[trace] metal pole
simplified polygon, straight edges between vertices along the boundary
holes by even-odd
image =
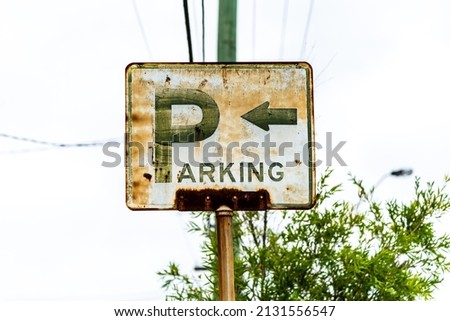
[[[220,0],[219,3],[218,43],[218,62],[236,62],[236,27],[237,5],[237,0]]]
[[[235,301],[234,273],[234,262],[232,232],[232,221],[233,211],[227,206],[220,206],[216,211],[216,221],[218,250],[219,282],[219,299],[222,301]],[[236,28],[237,0],[219,0],[218,46],[218,62],[236,62]]]
[[[228,206],[220,206],[216,211],[216,220],[217,234],[218,250],[219,282],[219,299],[222,301],[235,301],[234,275],[234,259],[233,250],[232,227],[232,220],[233,212]]]

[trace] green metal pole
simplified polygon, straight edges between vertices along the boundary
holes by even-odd
[[[234,260],[232,230],[232,221],[233,211],[229,208],[225,206],[221,206],[216,212],[217,239],[218,247],[218,265],[219,287],[219,299],[222,301],[235,301]],[[223,63],[236,61],[236,27],[237,5],[237,0],[219,0],[218,46],[217,61]]]
[[[219,0],[219,12],[218,35],[218,62],[236,62],[236,34],[237,0]]]

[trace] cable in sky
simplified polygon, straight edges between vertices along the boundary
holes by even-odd
[[[289,0],[284,0],[283,7],[282,28],[281,36],[280,47],[279,56],[280,60],[282,60],[284,55],[285,39],[286,29],[288,17],[289,5]]]
[[[115,141],[118,139],[101,140],[73,143],[63,143],[40,140],[39,140],[32,138],[18,136],[2,133],[0,133],[0,137],[25,142],[41,145],[45,145],[49,147],[65,148],[82,147],[91,147],[104,145],[106,142],[111,141]]]
[[[184,13],[185,17],[186,31],[188,45],[189,55],[189,62],[193,62],[192,42],[191,35],[190,21],[189,14],[188,6],[188,2],[187,0],[183,0]]]
[[[254,62],[255,58],[255,54],[256,40],[256,0],[253,0],[252,13],[252,59]]]
[[[17,154],[32,153],[36,152],[47,151],[53,149],[57,148],[56,147],[48,146],[46,147],[36,148],[18,149],[10,150],[6,150],[4,151],[0,150],[0,155],[10,155]]]
[[[205,11],[204,0],[201,1],[202,15],[202,59],[204,63],[205,61]]]
[[[315,77],[314,81],[318,81],[323,73],[324,73],[331,64],[337,55],[337,53],[335,53],[325,66]]]
[[[150,48],[145,31],[145,30],[142,23],[137,5],[136,6],[135,0],[132,0],[132,2],[134,9],[136,17],[136,18],[138,22],[142,37],[144,41],[149,59],[152,60],[152,55],[150,49]]]
[[[311,0],[306,24],[304,33],[302,46],[300,54],[300,59],[304,59],[305,52],[306,48],[308,34],[312,16],[313,10],[314,0]]]

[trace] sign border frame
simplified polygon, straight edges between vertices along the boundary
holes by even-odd
[[[313,80],[313,71],[312,67],[308,62],[302,61],[296,62],[229,62],[231,63],[209,62],[182,63],[174,62],[133,62],[127,65],[125,69],[125,139],[124,144],[125,174],[126,204],[128,208],[134,211],[163,211],[178,210],[176,198],[171,208],[143,207],[136,207],[132,206],[132,181],[133,176],[131,156],[128,146],[132,139],[132,113],[131,98],[132,70],[137,69],[159,69],[166,68],[181,69],[179,68],[196,69],[212,68],[233,69],[245,68],[256,69],[263,69],[269,67],[282,69],[284,67],[303,68],[306,72],[306,96],[307,102],[306,106],[308,138],[308,144],[315,144],[314,105]],[[315,204],[317,199],[316,186],[316,170],[315,166],[316,160],[315,149],[311,146],[308,150],[309,161],[312,166],[308,166],[309,170],[309,202],[304,204],[294,203],[282,203],[282,207],[274,203],[266,204],[266,210],[304,210],[311,209]],[[183,211],[193,211],[189,209],[183,209]],[[220,192],[221,188],[216,190]]]

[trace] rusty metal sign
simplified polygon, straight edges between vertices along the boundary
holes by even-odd
[[[135,210],[215,210],[223,204],[235,210],[295,209],[311,208],[315,202],[315,170],[312,77],[312,69],[308,63],[207,64],[173,64],[133,63],[126,68],[126,201],[129,208]]]

